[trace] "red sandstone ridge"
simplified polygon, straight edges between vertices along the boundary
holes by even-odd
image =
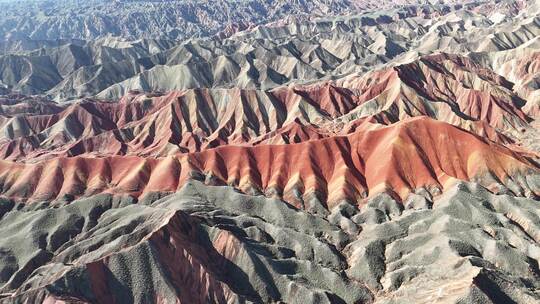
[[[297,203],[313,194],[332,205],[346,198],[357,202],[369,195],[383,191],[392,191],[403,200],[414,189],[425,188],[436,194],[455,180],[474,180],[494,190],[508,188],[519,195],[540,195],[539,186],[522,176],[539,174],[539,168],[525,158],[500,145],[486,141],[462,129],[424,117],[411,119],[386,127],[379,127],[366,123],[349,136],[333,137],[287,145],[261,145],[253,147],[226,146],[195,153],[177,155],[164,158],[116,157],[99,158],[77,157],[67,158],[63,157],[31,164],[26,164],[4,161],[0,162],[0,175],[1,193],[9,198],[36,200],[60,198],[64,195],[84,196],[104,192],[140,196],[157,191],[177,191],[189,177],[202,178],[212,184],[229,184],[247,192],[263,192],[271,196],[283,197]]]
[[[10,39],[0,41],[0,303],[292,303],[540,303],[540,131],[540,2],[536,0],[444,0],[427,2],[418,0],[191,1],[185,6],[154,0],[91,1],[86,5],[71,5],[67,0],[48,0],[46,6],[8,1],[0,19],[0,34]],[[95,19],[103,10],[111,17]]]
[[[526,103],[512,91],[512,83],[492,71],[482,67],[468,58],[459,56],[442,53],[423,57],[413,62],[369,73],[356,77],[349,77],[339,81],[338,85],[354,91],[361,98],[357,103],[370,105],[356,109],[354,117],[378,114],[384,114],[394,122],[409,117],[424,115],[453,124],[477,133],[478,129],[477,122],[484,122],[492,128],[510,134],[515,134],[531,120],[520,108]]]
[[[25,116],[14,114],[0,116],[0,125],[5,134],[0,140],[0,149],[4,159],[17,160],[34,160],[42,155],[49,158],[57,155],[72,156],[84,154],[111,155],[165,156],[181,152],[193,152],[226,144],[248,144],[252,141],[283,142],[292,142],[321,137],[313,124],[330,121],[354,107],[352,98],[338,89],[326,86],[307,90],[284,89],[268,92],[257,90],[223,89],[198,89],[172,92],[156,96],[141,94],[128,95],[116,103],[90,101],[73,104],[63,109],[54,108],[50,111]],[[299,138],[297,133],[306,133],[307,137],[301,134]]]
[[[453,124],[502,144],[513,143],[512,138],[528,125],[530,118],[521,110],[522,100],[511,89],[511,85],[506,79],[483,68],[466,58],[453,55],[442,54],[433,56],[426,56],[414,62],[332,82],[325,82],[302,86],[281,87],[269,91],[241,89],[196,89],[170,92],[166,94],[129,94],[117,102],[84,101],[64,107],[41,101],[35,102],[36,108],[29,107],[32,101],[13,102],[0,112],[0,152],[3,160],[32,161],[59,156],[101,156],[124,155],[159,157],[180,153],[195,152],[229,144],[245,145],[294,143],[338,135],[346,135],[352,132],[365,120],[386,124],[391,124],[406,118],[424,115]]]

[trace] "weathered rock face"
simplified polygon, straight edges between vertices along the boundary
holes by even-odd
[[[242,145],[287,144],[353,133],[365,121],[381,124],[391,124],[411,117],[424,116],[447,122],[502,144],[511,144],[518,140],[524,131],[531,128],[529,124],[536,113],[528,111],[526,101],[515,92],[511,82],[463,56],[441,54],[422,57],[410,63],[378,70],[359,76],[350,76],[334,81],[284,87],[269,90],[232,88],[228,89],[202,88],[150,94],[133,91],[116,102],[106,102],[90,99],[62,106],[42,100],[7,98],[0,114],[0,148],[4,159],[34,161],[38,159],[56,156],[99,155],[130,155],[160,157],[182,152],[196,152],[228,144]]]
[[[16,28],[20,31],[37,30],[37,36],[49,29],[53,37],[37,37],[33,40],[10,37],[3,48],[5,55],[0,56],[1,83],[13,90],[27,94],[47,94],[60,101],[70,100],[97,95],[102,98],[117,99],[135,89],[147,91],[168,91],[208,87],[217,88],[270,89],[292,83],[334,78],[356,73],[363,73],[390,63],[403,63],[419,56],[440,51],[456,54],[475,52],[475,59],[498,70],[507,62],[495,53],[537,48],[539,30],[538,13],[533,1],[521,3],[519,18],[513,18],[515,8],[502,5],[492,7],[486,1],[471,1],[467,4],[446,4],[399,6],[384,11],[376,8],[392,6],[388,1],[378,1],[367,11],[363,2],[339,0],[331,1],[332,5],[311,1],[263,1],[257,4],[250,1],[222,1],[219,5],[246,6],[248,10],[260,10],[280,22],[262,24],[267,19],[255,17],[258,26],[237,33],[228,38],[212,37],[175,41],[152,32],[167,33],[161,27],[186,34],[198,21],[192,20],[180,30],[168,22],[185,21],[182,17],[167,16],[172,12],[182,15],[193,9],[182,10],[182,6],[209,6],[206,2],[177,1],[160,3],[141,1],[121,5],[117,10],[126,14],[125,18],[107,18],[104,25],[89,25],[89,18],[99,24],[91,9],[62,7],[51,9],[47,16],[32,18],[32,11],[21,15],[6,9],[5,27],[0,26],[0,33],[18,24],[26,24]],[[125,6],[145,7],[150,11],[139,15],[162,19],[150,24],[142,20],[133,25],[131,19],[147,18],[139,16],[138,9],[131,13]],[[326,11],[322,15],[344,14],[338,18],[299,18],[296,10],[311,12],[310,16],[321,15],[314,6]],[[74,25],[73,33],[67,37],[55,37],[55,27]],[[526,81],[519,90],[523,96],[531,96],[528,88],[536,82]],[[203,14],[222,15],[228,11],[214,8]],[[144,30],[133,37],[128,33],[144,25]],[[524,60],[516,64],[524,66],[532,54],[526,54]],[[71,18],[74,22],[52,21],[56,18]],[[501,14],[506,17],[495,23],[492,19]],[[102,11],[111,4],[98,2]],[[117,22],[128,29],[115,29]],[[396,4],[413,3],[417,1],[403,1]],[[81,5],[96,8],[95,3]],[[62,13],[63,10],[72,11],[71,15]],[[167,13],[158,12],[164,6]],[[100,34],[91,34],[97,28]],[[34,22],[46,24],[33,26]],[[284,15],[298,18],[283,18]],[[60,30],[67,35],[70,31]]]
[[[229,302],[348,303],[460,302],[467,303],[510,301],[521,303],[538,302],[539,274],[538,269],[540,228],[537,201],[505,195],[495,195],[475,183],[458,183],[433,200],[421,193],[414,195],[430,203],[405,209],[402,204],[384,193],[359,206],[341,204],[325,219],[306,210],[293,208],[284,201],[241,194],[226,186],[207,186],[197,181],[188,181],[178,193],[140,200],[103,195],[72,201],[52,201],[54,208],[27,206],[19,208],[10,201],[2,202],[6,212],[0,223],[0,232],[6,236],[0,243],[2,249],[1,282],[5,302],[75,301],[93,303],[143,303],[154,302],[225,303]]]
[[[101,193],[131,194],[138,197],[150,192],[165,192],[176,191],[190,178],[197,178],[209,184],[231,185],[247,193],[261,193],[286,199],[298,207],[303,206],[307,198],[313,195],[324,201],[329,209],[342,200],[356,202],[380,192],[389,191],[404,200],[414,189],[425,188],[436,194],[459,180],[473,180],[497,193],[510,191],[516,195],[531,197],[540,196],[539,171],[537,164],[528,158],[494,142],[485,141],[462,129],[424,117],[418,117],[384,127],[367,123],[347,136],[337,136],[287,145],[270,145],[262,144],[252,147],[228,145],[195,153],[180,154],[161,158],[109,156],[105,157],[58,157],[35,163],[23,163],[4,161],[0,163],[1,193],[10,198],[27,199],[34,201],[55,199],[64,196],[86,196]]]
[[[430,5],[411,1],[225,1],[219,3],[179,1],[93,1],[81,3],[70,0],[39,4],[31,1],[0,10],[0,36],[9,33],[9,40],[0,43],[0,186],[0,303],[491,303],[540,303],[540,161],[539,8],[536,1],[447,1]],[[212,36],[178,41],[183,35]],[[92,24],[87,17],[98,9],[110,15],[94,14]]]

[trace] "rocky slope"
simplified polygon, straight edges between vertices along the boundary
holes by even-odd
[[[517,143],[523,133],[533,128],[530,124],[536,114],[527,110],[527,100],[522,98],[510,81],[463,56],[442,54],[425,56],[413,62],[373,71],[360,76],[350,76],[334,81],[327,81],[309,85],[296,85],[269,90],[251,89],[209,89],[201,88],[150,94],[137,92],[130,93],[117,102],[106,102],[89,99],[62,106],[37,100],[32,112],[28,112],[28,100],[17,101],[12,98],[12,104],[3,106],[3,112],[0,116],[0,149],[5,160],[35,160],[59,155],[72,156],[87,154],[104,156],[111,155],[130,155],[160,157],[182,152],[195,152],[223,145],[287,144],[351,133],[364,121],[391,124],[410,117],[425,116],[450,123],[496,142],[507,145]]]
[[[351,14],[358,12],[392,8],[405,5],[417,5],[424,2],[416,0],[404,0],[394,1],[384,0],[375,2],[362,0],[312,0],[290,1],[262,0],[234,1],[229,0],[216,3],[208,1],[174,0],[116,0],[112,1],[96,0],[85,1],[77,0],[63,0],[49,1],[27,0],[15,5],[9,2],[0,1],[2,21],[0,23],[0,39],[15,40],[29,38],[36,42],[61,39],[79,39],[90,40],[109,35],[120,36],[130,39],[150,38],[181,39],[218,34],[222,36],[230,35],[238,31],[261,24],[272,22],[279,22],[284,19],[310,19],[322,16]],[[448,1],[449,6],[464,1]]]
[[[249,193],[265,193],[272,196],[285,197],[303,204],[307,197],[314,195],[331,205],[343,199],[357,201],[373,192],[388,191],[394,193],[403,199],[416,188],[428,188],[436,194],[457,179],[474,180],[496,192],[509,191],[517,195],[536,196],[540,195],[540,184],[538,168],[535,162],[500,145],[484,141],[465,131],[444,123],[421,117],[395,124],[389,127],[375,128],[369,123],[346,137],[334,137],[288,145],[259,145],[255,147],[226,146],[200,152],[162,158],[120,157],[95,158],[91,157],[59,157],[37,163],[23,164],[5,161],[0,164],[1,193],[9,197],[34,200],[53,199],[64,195],[75,196],[96,194],[102,192],[126,193],[138,196],[149,192],[162,191],[175,191],[189,178],[202,178],[212,184],[229,184]],[[109,148],[114,149],[115,144],[109,141]],[[448,146],[444,151],[440,146]]]
[[[10,37],[1,44],[0,73],[0,303],[540,303],[540,85],[540,2],[519,0],[422,2],[410,1],[248,1],[197,2],[183,1],[63,1],[1,5],[0,32]]]
[[[477,184],[459,182],[436,199],[417,193],[403,204],[386,195],[377,196],[358,207],[342,203],[325,220],[302,209],[292,209],[282,201],[240,194],[227,187],[206,186],[199,182],[188,182],[178,193],[139,201],[105,195],[72,201],[52,201],[54,208],[18,207],[13,202],[3,201],[4,215],[0,224],[1,234],[10,236],[0,240],[2,251],[2,302],[135,303],[162,302],[219,303],[242,302],[261,303],[280,302],[293,303],[431,303],[435,302],[484,303],[533,303],[538,301],[538,282],[539,236],[538,201],[506,195],[493,195]]]
[[[420,54],[428,54],[441,50],[454,53],[483,52],[490,59],[496,51],[537,48],[540,23],[537,10],[532,2],[520,4],[530,10],[520,10],[519,18],[492,19],[501,14],[512,16],[512,9],[502,5],[487,10],[485,2],[472,2],[466,5],[461,4],[405,6],[375,12],[351,10],[349,15],[332,19],[317,18],[313,20],[295,19],[257,26],[250,30],[239,32],[225,39],[218,36],[184,41],[173,47],[170,40],[157,39],[138,41],[128,41],[124,38],[105,37],[95,42],[67,40],[54,44],[34,43],[40,50],[26,51],[20,43],[10,42],[5,46],[6,54],[0,57],[0,81],[10,89],[27,94],[45,93],[58,100],[72,100],[82,96],[97,95],[102,98],[118,99],[130,90],[161,91],[206,87],[268,89],[293,82],[304,82],[364,72],[390,62],[402,63],[414,59]]]

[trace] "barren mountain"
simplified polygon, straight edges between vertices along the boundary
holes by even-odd
[[[533,303],[538,301],[538,265],[538,201],[490,193],[478,185],[460,182],[433,200],[418,193],[405,205],[385,195],[374,197],[359,209],[347,204],[339,205],[325,220],[302,209],[291,208],[279,200],[240,194],[228,187],[208,186],[192,180],[176,194],[142,201],[105,195],[72,201],[53,201],[54,208],[17,207],[10,201],[3,201],[5,211],[0,229],[7,237],[0,242],[3,249],[2,273],[11,280],[4,285],[4,302],[50,302],[137,303],[187,301],[191,303],[270,302],[302,303],[425,303],[440,302],[481,303]]]
[[[65,0],[0,2],[0,98],[0,303],[540,303],[540,5],[539,1],[511,0],[485,1],[303,1],[87,1]]]
[[[392,8],[398,5],[417,4],[421,2],[416,0],[382,1],[321,0],[279,1],[275,0],[221,1],[217,2],[184,0],[116,0],[112,1],[96,0],[85,1],[75,0],[42,1],[36,0],[28,0],[16,5],[0,2],[2,20],[0,24],[0,37],[10,39],[29,38],[36,41],[63,39],[80,39],[89,40],[103,37],[110,34],[131,39],[149,38],[172,39],[181,39],[219,34],[230,34],[241,29],[290,17],[297,19],[309,19],[320,16],[348,14],[365,10]]]
[[[332,19],[317,18],[313,20],[293,19],[255,27],[227,38],[214,37],[188,40],[174,46],[170,40],[127,41],[123,38],[104,37],[96,42],[68,41],[58,46],[37,44],[42,49],[31,51],[18,51],[17,45],[8,47],[6,55],[0,57],[1,82],[12,90],[28,94],[46,93],[58,100],[71,100],[84,96],[117,99],[134,89],[149,91],[162,91],[206,87],[230,87],[268,89],[293,82],[305,82],[363,72],[390,62],[403,62],[415,59],[418,55],[441,51],[456,53],[483,52],[489,59],[499,51],[537,48],[540,23],[537,9],[530,3],[522,4],[532,9],[520,13],[519,18],[492,21],[494,15],[502,12],[510,15],[508,8],[502,6],[485,13],[483,8],[488,4],[481,2],[474,2],[467,5],[404,6],[375,12],[362,12]]]
[[[257,89],[192,89],[153,94],[132,92],[117,102],[85,100],[63,106],[36,101],[33,112],[27,112],[26,100],[5,106],[0,116],[0,149],[5,159],[28,160],[53,157],[57,155],[72,156],[84,154],[105,156],[110,155],[130,155],[160,157],[182,152],[194,152],[223,145],[286,144],[351,133],[364,121],[391,124],[410,117],[425,116],[450,123],[502,144],[512,144],[518,142],[523,132],[533,128],[530,123],[535,113],[525,113],[527,102],[516,93],[511,82],[465,57],[444,54],[423,57],[413,62],[373,71],[366,74],[313,84],[281,87],[266,91]]]

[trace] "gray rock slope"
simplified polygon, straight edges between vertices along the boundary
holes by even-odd
[[[26,37],[36,40],[75,39],[94,39],[109,35],[119,36],[131,39],[149,38],[178,39],[206,36],[236,27],[270,22],[293,16],[297,17],[320,16],[342,14],[372,8],[389,7],[395,5],[392,1],[381,1],[374,3],[367,1],[333,0],[328,1],[318,0],[285,1],[271,0],[257,0],[239,1],[235,0],[213,1],[171,0],[116,0],[112,1],[100,0],[26,0],[6,2],[0,0],[0,40]],[[420,2],[418,1],[400,1],[404,4]]]
[[[207,186],[198,181],[190,181],[178,194],[152,194],[141,201],[104,195],[71,201],[70,199],[26,206],[3,200],[1,205],[0,238],[0,289],[3,303],[30,303],[52,299],[81,303],[172,303],[179,299],[193,303],[294,303],[536,303],[540,301],[540,271],[538,265],[540,257],[540,215],[538,201],[504,195],[495,195],[474,183],[459,183],[434,200],[426,193],[413,194],[403,205],[385,194],[375,197],[359,208],[344,203],[324,215],[315,215],[295,209],[283,201],[241,194],[229,187]]]
[[[528,2],[518,18],[511,19],[512,12],[504,8],[488,10],[485,2],[477,1],[466,5],[446,4],[401,7],[372,12],[351,11],[352,15],[312,19],[294,19],[262,25],[226,36],[217,36],[179,41],[163,39],[156,35],[142,40],[133,40],[125,33],[118,34],[122,39],[108,36],[94,41],[75,40],[76,36],[57,41],[39,40],[24,38],[11,39],[3,43],[4,55],[0,57],[0,81],[6,88],[26,94],[46,94],[61,101],[93,96],[114,100],[131,90],[160,91],[205,87],[270,89],[285,84],[330,79],[357,73],[362,73],[386,64],[407,62],[423,55],[441,51],[462,54],[473,52],[482,54],[474,57],[487,65],[491,54],[514,49],[537,49],[540,26],[537,7]],[[492,20],[497,13],[508,17],[496,22]],[[507,1],[510,7],[513,1]]]

